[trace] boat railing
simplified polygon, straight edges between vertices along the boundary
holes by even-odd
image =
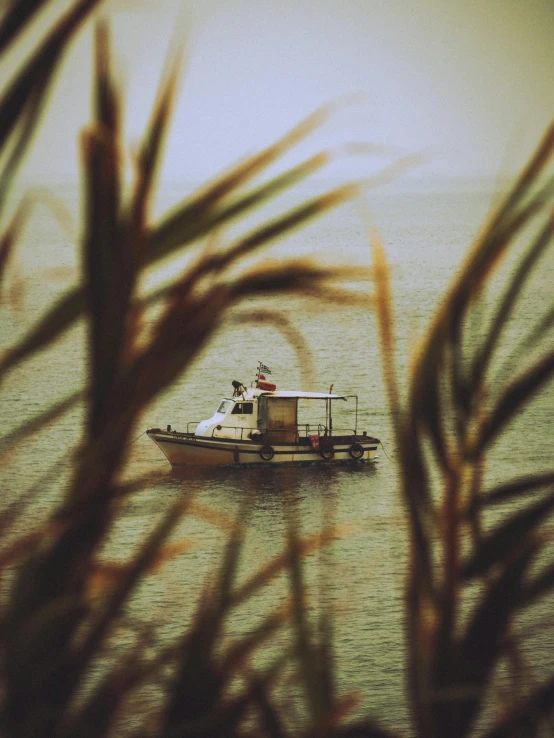
[[[217,425],[212,432],[212,437],[233,438],[239,440],[256,440],[256,436],[257,435],[262,441],[265,433],[278,434],[284,434],[293,431],[298,434],[298,429],[303,426],[294,427],[296,426],[279,428],[259,429],[260,433],[253,437],[250,435],[255,428],[244,428],[237,426],[227,426]],[[229,431],[229,435],[221,435],[222,431]]]
[[[269,433],[274,437],[279,434],[290,434],[291,431],[295,431],[298,436],[308,437],[310,435],[329,436],[329,429],[323,424],[316,424],[304,423],[294,426],[278,428],[260,429],[260,440],[262,440],[265,433]],[[212,432],[212,437],[234,438],[238,440],[255,440],[256,436],[252,437],[252,431],[259,429],[245,428],[238,426],[227,426],[217,425]],[[333,430],[333,436],[342,435],[356,435],[355,429],[338,428]],[[229,435],[221,435],[221,431],[228,431]],[[189,423],[187,427],[187,432],[189,432],[189,426],[193,423]]]
[[[301,428],[304,428],[304,435],[308,436],[308,435],[317,433],[320,436],[326,436],[331,435],[335,436],[340,435],[356,435],[356,429],[348,428],[339,428],[333,427],[331,434],[325,424],[306,424],[298,425],[299,433]]]

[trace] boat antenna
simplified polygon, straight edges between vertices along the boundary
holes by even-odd
[[[257,383],[255,385],[257,389],[259,385],[259,377],[261,372],[261,368],[262,362],[260,361],[258,361],[257,373],[255,382]]]

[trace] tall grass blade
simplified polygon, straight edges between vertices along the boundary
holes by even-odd
[[[102,0],[81,0],[71,6],[67,13],[60,19],[50,34],[41,44],[36,52],[7,88],[0,101],[0,156],[4,153],[14,131],[21,124],[22,116],[26,116],[26,124],[23,128],[24,133],[16,146],[17,156],[11,160],[8,169],[9,178],[3,181],[2,196],[0,200],[0,213],[13,170],[19,163],[40,119],[39,113],[53,77],[53,73],[64,51],[75,32],[94,8]],[[26,2],[27,8],[18,12],[12,7],[11,19],[25,15],[29,18],[34,11]],[[13,24],[12,29],[5,38],[13,37]]]
[[[554,152],[554,121],[547,129],[533,155],[516,181],[511,191],[496,216],[493,226],[498,223],[503,221],[514,211],[517,204],[526,198],[531,188],[536,182],[541,173],[543,172]]]
[[[257,708],[261,714],[261,725],[271,732],[264,734],[271,738],[286,738],[289,734],[283,731],[282,722],[277,711],[273,707],[269,699],[270,688],[283,665],[283,658],[278,658],[275,663],[260,676],[251,678],[242,694],[223,709],[218,725],[217,732],[207,734],[206,738],[216,735],[220,738],[226,738],[230,735],[235,736],[247,735],[250,733],[245,731],[241,722],[248,713]],[[253,735],[259,735],[256,729]]]
[[[310,712],[312,726],[321,726],[323,707],[320,702],[320,687],[311,640],[311,636],[306,616],[307,611],[301,559],[295,525],[289,519],[288,546],[290,553],[290,560],[288,570],[293,602],[292,613],[295,635],[295,650],[300,676]]]
[[[10,500],[7,504],[3,505],[0,511],[0,552],[3,552],[5,546],[10,537],[9,535],[10,531],[15,525],[25,511],[32,500],[37,498],[52,482],[58,478],[59,474],[60,461],[56,460],[39,478],[35,483],[31,485],[22,493],[14,499]],[[43,523],[38,522],[41,536],[48,532],[43,529]],[[5,554],[0,553],[0,557]]]
[[[242,638],[235,644],[230,646],[222,661],[222,669],[223,673],[230,674],[243,665],[260,646],[267,642],[277,631],[284,627],[290,615],[290,607],[280,607],[265,618],[261,625],[252,632]]]
[[[72,408],[83,396],[83,392],[80,390],[55,403],[37,416],[0,438],[0,460],[19,444],[43,429],[48,425],[52,423]]]
[[[231,601],[235,606],[245,601],[289,568],[292,554],[289,547],[283,552],[262,567],[243,584],[234,590]],[[318,534],[301,538],[298,542],[298,553],[305,556],[333,543],[339,538],[348,534],[351,529],[336,525],[326,529]]]
[[[445,414],[442,409],[439,391],[439,373],[446,365],[449,350],[460,344],[462,322],[469,308],[509,245],[528,222],[544,205],[546,193],[541,193],[522,205],[550,159],[554,146],[554,125],[547,133],[535,155],[510,194],[501,206],[482,236],[476,241],[465,266],[450,291],[427,336],[426,341],[415,370],[411,393],[417,400],[431,434],[441,464],[446,464],[446,453],[443,443],[444,434],[438,423]],[[460,387],[458,399],[461,405],[467,409],[467,389]],[[485,350],[487,356],[492,352],[493,340],[491,346]],[[480,363],[476,363],[476,375]]]
[[[238,299],[258,294],[267,295],[286,292],[292,293],[296,292],[306,296],[316,296],[323,300],[326,296],[326,280],[332,279],[339,281],[345,279],[350,274],[352,270],[338,268],[332,271],[328,268],[323,268],[314,263],[307,260],[291,260],[273,265],[255,267],[236,279],[232,289],[233,299]],[[341,293],[344,298],[351,293],[345,291],[346,294]]]
[[[164,85],[158,95],[158,99],[147,131],[138,156],[137,165],[138,169],[136,186],[130,210],[129,223],[130,236],[131,240],[144,238],[147,227],[147,204],[155,181],[167,129],[169,124],[176,93],[180,63],[180,59],[177,59]],[[141,252],[141,264],[145,257]]]
[[[231,598],[231,593],[238,567],[243,544],[245,529],[243,526],[247,522],[250,512],[251,500],[242,504],[242,509],[235,523],[234,529],[228,541],[222,564],[222,566],[216,593],[216,617],[220,620],[222,620],[230,606]]]
[[[318,197],[312,199],[295,209],[261,227],[254,230],[231,246],[225,254],[214,256],[209,262],[212,270],[217,271],[232,264],[237,260],[252,253],[256,250],[306,223],[310,220],[352,198],[358,192],[358,185],[352,184],[346,184]]]
[[[0,192],[0,215],[1,215],[16,174],[30,145],[33,134],[46,103],[45,89],[48,84],[52,71],[49,67],[44,67],[37,76],[34,88],[30,91],[25,106],[22,110],[13,133],[7,137],[6,145],[9,141],[9,148],[0,141],[0,156],[4,157],[0,170],[2,185]]]
[[[480,384],[490,362],[495,348],[500,338],[502,331],[506,326],[510,315],[515,307],[518,296],[522,294],[525,283],[537,263],[550,243],[554,234],[554,219],[550,218],[532,246],[527,250],[519,267],[513,274],[484,343],[474,359],[472,370],[472,387],[470,391],[475,394],[475,388]]]
[[[6,0],[8,8],[2,11],[3,15],[0,21],[0,53],[1,55],[25,28],[42,7],[47,5],[51,0],[26,0],[26,2],[21,2],[17,0]]]
[[[497,526],[494,531],[485,538],[462,568],[461,576],[467,579],[484,575],[495,565],[504,565],[507,561],[521,545],[525,545],[527,539],[537,526],[544,521],[554,508],[554,492],[544,499],[521,510]]]
[[[209,727],[218,714],[225,677],[215,663],[213,650],[217,629],[211,608],[204,606],[198,613],[195,624],[191,629],[182,646],[178,661],[176,675],[171,685],[166,704],[166,712],[161,735],[210,735]],[[194,730],[194,725],[205,726],[204,732],[198,732]]]
[[[194,732],[194,725],[219,716],[223,691],[231,674],[223,670],[216,657],[216,645],[221,633],[222,625],[231,605],[231,589],[237,570],[243,535],[242,521],[250,510],[250,500],[246,499],[243,504],[226,547],[217,585],[213,597],[206,596],[201,604],[196,620],[189,633],[185,638],[180,652],[176,678],[173,682],[168,698],[164,729],[164,734],[183,733]],[[227,728],[234,734],[234,725],[242,716],[242,709],[237,714],[228,716]],[[198,735],[210,735],[209,730]]]
[[[554,485],[554,472],[547,472],[547,473],[518,478],[483,493],[479,497],[479,505],[484,506],[499,504],[516,499],[522,499],[525,494],[529,492],[535,492],[544,487]]]
[[[23,226],[27,219],[29,214],[29,204],[25,200],[17,209],[10,223],[0,238],[0,298],[1,300],[2,287],[6,270],[8,264],[15,245],[21,233]]]
[[[146,263],[151,263],[177,248],[181,247],[253,208],[282,189],[293,184],[301,176],[309,176],[313,166],[308,162],[283,175],[276,181],[260,187],[259,191],[245,196],[244,200],[232,203],[227,211],[215,214],[201,226],[193,219],[194,207],[187,215],[155,228],[146,237],[149,243],[145,255]],[[308,221],[347,200],[355,191],[356,185],[347,185],[313,201],[276,220],[270,225],[257,230],[238,242],[223,255],[218,255],[203,261],[196,277],[229,266],[239,258],[284,235],[294,228],[300,227]],[[81,288],[73,288],[56,303],[30,332],[24,340],[5,354],[0,361],[0,379],[18,363],[28,358],[35,352],[44,348],[72,325],[82,313],[85,306],[84,294]]]
[[[134,647],[130,654],[122,656],[116,667],[109,671],[83,707],[63,727],[64,738],[94,738],[110,735],[124,702],[130,691],[145,680],[157,666],[146,666],[143,657],[143,646]]]
[[[83,603],[77,597],[68,594],[48,598],[40,608],[23,607],[8,611],[3,623],[6,636],[5,658],[6,662],[6,692],[4,700],[3,721],[8,734],[35,736],[56,735],[71,689],[67,680],[74,676],[68,652],[67,645],[84,615]]]
[[[552,307],[537,323],[533,329],[529,333],[526,337],[522,345],[522,352],[534,347],[540,344],[546,333],[554,327],[554,307]]]
[[[76,658],[78,665],[78,671],[81,675],[86,673],[86,668],[102,644],[103,640],[117,621],[125,604],[144,574],[150,567],[158,555],[162,544],[166,540],[187,510],[189,505],[189,499],[177,501],[143,545],[107,603],[105,608],[91,628]]]
[[[509,422],[514,418],[517,413],[526,403],[530,401],[537,392],[550,382],[554,373],[554,351],[546,354],[527,370],[511,381],[501,394],[497,401],[495,406],[483,423],[477,440],[470,452],[472,456],[478,449],[482,452],[490,446]]]
[[[532,694],[513,707],[505,717],[501,718],[494,727],[483,734],[483,738],[512,738],[512,736],[540,736],[541,723],[552,714],[552,706],[554,702],[554,677],[534,690]]]
[[[108,400],[113,389],[125,341],[125,329],[130,298],[134,282],[134,267],[120,224],[121,178],[119,160],[120,114],[117,90],[112,78],[110,66],[108,30],[105,25],[99,24],[96,31],[95,60],[96,65],[95,110],[96,122],[94,128],[84,135],[84,154],[87,177],[87,234],[85,245],[86,292],[90,317],[91,367],[90,432],[96,436],[103,426]]]
[[[267,688],[262,680],[256,680],[253,685],[252,690],[252,700],[256,705],[260,713],[261,721],[261,725],[265,735],[269,738],[287,738],[287,734],[283,727],[279,712],[272,703],[270,695]]]
[[[546,569],[525,585],[521,597],[521,608],[532,605],[539,599],[550,594],[554,588],[554,565],[550,565]]]
[[[168,218],[159,225],[151,244],[151,250],[158,259],[182,243],[182,233],[191,222],[196,222],[219,205],[227,196],[232,195],[285,154],[289,150],[315,130],[330,114],[330,106],[324,106],[313,113],[274,144],[234,167],[230,172],[222,175],[196,195],[187,203],[183,204]]]
[[[56,339],[73,324],[84,308],[85,302],[83,289],[71,289],[66,292],[44,315],[40,317],[37,323],[21,341],[6,352],[0,361],[0,381],[8,371],[39,350],[43,349]]]
[[[399,395],[396,374],[396,366],[394,340],[394,325],[391,290],[390,285],[390,270],[382,243],[377,233],[372,232],[370,241],[374,268],[373,275],[375,283],[376,301],[379,334],[385,379],[385,383],[393,422],[398,425],[400,412]]]
[[[324,152],[315,156],[243,195],[239,195],[234,191],[225,196],[234,195],[232,200],[229,204],[219,202],[219,198],[196,215],[195,211],[196,205],[186,203],[177,208],[169,218],[151,229],[149,236],[149,259],[153,262],[175,252],[183,247],[196,241],[216,229],[229,225],[238,218],[252,211],[280,193],[308,177],[327,163],[328,157]],[[236,187],[242,187],[242,182]]]
[[[442,680],[434,685],[434,708],[435,734],[459,738],[469,735],[474,721],[482,706],[486,686],[498,657],[512,614],[517,610],[524,577],[536,552],[535,546],[526,546],[524,550],[516,556],[491,585],[477,608],[450,664],[450,673],[442,676]]]

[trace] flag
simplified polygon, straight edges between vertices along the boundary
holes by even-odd
[[[264,364],[260,362],[259,372],[263,372],[266,374],[270,374],[272,373],[270,369]]]

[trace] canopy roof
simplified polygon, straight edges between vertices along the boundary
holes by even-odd
[[[265,396],[283,398],[312,399],[321,400],[332,400],[341,399],[346,400],[346,397],[340,395],[315,392],[291,391],[281,390],[269,391],[258,389],[249,389],[246,395],[252,397]]]

